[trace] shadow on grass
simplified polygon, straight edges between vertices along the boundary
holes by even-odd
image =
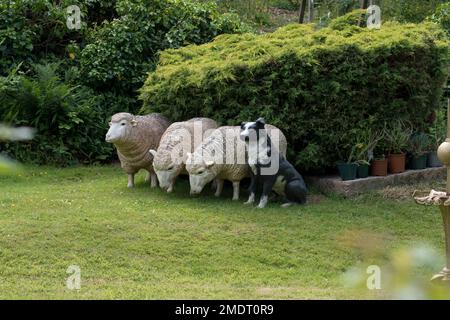
[[[189,182],[187,176],[178,177],[173,193],[168,193],[159,188],[150,188],[149,183],[145,182],[142,176],[136,183],[135,188],[124,194],[134,198],[133,191],[138,192],[139,196],[145,195],[147,193],[161,201],[164,201],[168,203],[172,202],[177,205],[184,204],[188,207],[194,206],[200,210],[214,210],[215,213],[231,214],[235,214],[239,215],[253,213],[251,214],[277,215],[284,214],[291,215],[294,213],[297,215],[308,211],[309,206],[317,206],[328,199],[324,196],[315,192],[308,196],[308,203],[305,205],[296,205],[286,208],[281,208],[282,198],[275,195],[270,199],[266,208],[260,210],[256,206],[259,199],[252,205],[244,205],[248,197],[248,181],[244,180],[240,189],[240,198],[236,201],[231,200],[233,192],[231,182],[225,181],[223,192],[219,198],[214,195],[215,190],[211,188],[211,184],[206,185],[202,193],[198,195],[192,196],[189,193]]]

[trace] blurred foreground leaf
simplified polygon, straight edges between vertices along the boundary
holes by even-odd
[[[368,259],[348,269],[343,275],[341,280],[345,287],[367,293],[371,290],[376,295],[376,290],[370,289],[368,284],[373,278],[370,267],[376,266],[380,271],[380,292],[383,292],[382,298],[388,297],[392,299],[409,300],[446,300],[450,299],[450,287],[448,283],[442,282],[431,282],[430,280],[432,275],[441,269],[444,258],[428,245],[417,245],[410,247],[397,249],[389,254],[388,260],[378,265],[377,259]]]
[[[0,141],[18,141],[29,140],[33,138],[35,131],[35,129],[28,127],[19,127],[15,128],[0,124]],[[19,172],[21,167],[17,162],[4,155],[0,155],[0,176],[4,175],[15,174]]]
[[[21,167],[19,163],[5,156],[0,155],[0,176],[14,174],[18,173],[21,169]]]
[[[6,141],[4,140],[15,141],[19,141],[28,140],[32,139],[34,135],[35,129],[28,127],[22,127],[14,128],[3,125],[0,124],[0,141]]]

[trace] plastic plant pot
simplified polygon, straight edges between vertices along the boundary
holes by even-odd
[[[376,159],[372,161],[371,170],[371,174],[374,176],[387,176],[388,172],[388,159]]]
[[[427,167],[432,167],[430,168],[437,167],[442,167],[443,165],[441,161],[439,159],[436,152],[430,152],[427,157]]]
[[[343,181],[355,180],[357,176],[357,173],[358,165],[354,163],[338,163],[337,166],[339,173],[340,176]]]
[[[359,164],[357,170],[357,177],[360,178],[367,178],[369,176],[369,172],[370,166],[367,164]]]
[[[388,157],[388,164],[389,172],[395,174],[404,172],[406,167],[406,155],[404,154],[390,154]]]
[[[425,154],[421,155],[415,156],[413,155],[411,158],[411,169],[414,170],[421,170],[426,168],[427,166],[427,155]]]

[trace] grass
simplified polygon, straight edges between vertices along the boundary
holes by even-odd
[[[374,193],[349,201],[335,196],[327,198],[315,195],[312,202],[306,206],[283,209],[273,202],[266,210],[259,210],[245,206],[240,202],[232,202],[229,187],[222,198],[215,199],[208,190],[204,196],[189,198],[187,180],[178,184],[176,192],[170,195],[144,185],[142,173],[135,189],[126,189],[126,177],[117,166],[60,169],[41,167],[29,168],[18,177],[0,178],[0,298],[5,299],[169,299],[226,298],[249,299],[372,298],[376,293],[365,292],[362,296],[344,287],[340,278],[347,269],[365,260],[366,242],[354,235],[365,235],[374,238],[377,249],[383,252],[377,259],[386,260],[390,250],[425,242],[443,253],[442,223],[436,208],[416,206],[412,201],[395,201]],[[82,286],[80,291],[66,289],[67,267],[77,264],[81,268]],[[420,276],[427,278],[431,275],[424,271]]]

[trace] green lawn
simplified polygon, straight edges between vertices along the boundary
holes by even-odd
[[[366,245],[358,234],[375,235],[375,243],[385,260],[392,249],[424,242],[443,252],[443,236],[441,220],[436,208],[420,207],[409,201],[388,200],[375,193],[351,200],[335,197],[327,198],[316,195],[308,206],[281,209],[277,203],[271,203],[265,211],[243,206],[246,193],[242,192],[242,201],[232,203],[229,187],[221,199],[214,198],[210,190],[200,197],[190,198],[187,181],[179,181],[175,194],[167,194],[143,184],[143,173],[138,177],[136,189],[126,189],[126,177],[118,166],[59,169],[43,167],[29,168],[18,177],[0,178],[0,298],[63,299],[84,298],[115,299],[228,298],[247,299],[352,298],[375,297],[374,293],[368,291],[362,296],[342,285],[341,276],[349,268],[367,259],[362,252]],[[66,289],[67,268],[71,265],[80,265],[82,282],[80,291]],[[423,271],[422,277],[430,277],[429,271]]]

